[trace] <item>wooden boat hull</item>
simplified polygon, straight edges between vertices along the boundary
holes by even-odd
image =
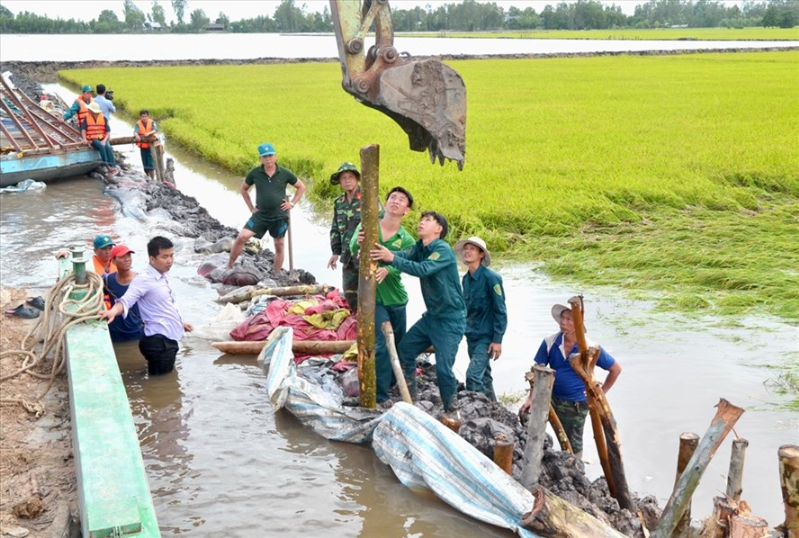
[[[86,148],[52,154],[32,155],[24,155],[20,157],[4,158],[0,160],[0,187],[7,187],[28,179],[44,182],[87,174],[102,164],[99,152],[91,148]]]

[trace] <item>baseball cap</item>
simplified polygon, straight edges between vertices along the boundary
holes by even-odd
[[[99,249],[105,248],[109,246],[114,246],[114,243],[110,236],[106,235],[99,235],[94,238],[93,244],[94,248]]]
[[[270,143],[263,143],[258,146],[258,152],[261,157],[272,155],[276,153],[274,146]]]
[[[93,90],[91,86],[87,85],[83,85],[82,88],[81,92],[92,92]]]
[[[110,254],[111,259],[123,256],[129,253],[131,254],[136,253],[124,245],[115,245],[111,251],[111,256]]]

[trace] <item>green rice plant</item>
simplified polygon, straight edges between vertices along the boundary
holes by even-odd
[[[399,33],[403,37],[481,38],[530,39],[571,39],[594,40],[755,40],[775,41],[799,39],[799,27],[786,28],[745,27],[747,28],[691,28],[625,29],[567,30],[503,30],[492,32],[419,32]]]
[[[390,118],[360,104],[340,89],[340,67],[334,62],[258,65],[125,68],[62,71],[59,76],[72,86],[96,80],[112,81],[119,105],[134,118],[140,108],[148,108],[170,140],[241,175],[257,163],[256,144],[267,140],[276,144],[279,162],[303,176],[320,213],[327,215],[336,190],[326,179],[342,160],[359,162],[359,147],[380,143],[380,181],[382,193],[396,185],[407,187],[418,201],[416,210],[439,210],[451,220],[451,241],[465,235],[480,234],[501,259],[540,261],[549,273],[567,282],[615,286],[637,296],[644,291],[663,308],[729,314],[768,311],[789,320],[799,321],[799,249],[795,248],[799,215],[799,69],[799,51],[772,52],[526,59],[465,60],[449,62],[463,77],[468,91],[467,155],[465,168],[431,166],[426,156],[408,150],[406,137]]]

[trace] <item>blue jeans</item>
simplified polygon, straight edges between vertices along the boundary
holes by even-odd
[[[436,373],[439,390],[445,411],[450,411],[454,402],[457,388],[457,380],[453,372],[453,368],[457,353],[459,344],[465,332],[465,319],[435,319],[425,314],[421,319],[414,324],[404,337],[399,347],[399,354],[404,376],[412,396],[417,398],[416,369],[416,357],[432,345],[434,349],[436,358]]]
[[[375,309],[375,327],[376,335],[375,346],[376,368],[376,399],[378,403],[388,400],[390,396],[389,392],[390,388],[396,381],[391,365],[386,342],[381,326],[383,322],[389,321],[393,329],[395,346],[398,348],[406,333],[406,305],[385,306],[376,302]]]
[[[466,374],[466,386],[467,390],[484,393],[490,400],[497,401],[493,386],[493,380],[491,370],[491,358],[488,353],[488,349],[492,341],[488,339],[469,340],[467,337],[468,351],[470,362]]]
[[[100,154],[102,160],[106,166],[112,167],[116,167],[115,159],[114,154],[112,147],[109,143],[104,144],[99,140],[91,140],[92,147],[97,150]]]

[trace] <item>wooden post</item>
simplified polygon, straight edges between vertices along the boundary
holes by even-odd
[[[679,440],[679,447],[675,485],[685,470],[699,443],[699,435],[690,432],[681,434]],[[684,515],[678,524],[674,532],[674,538],[680,538],[686,536],[689,530],[691,517],[691,506],[689,501]]]
[[[294,271],[293,256],[293,247],[292,230],[291,213],[289,210],[288,215],[288,227],[287,231],[288,241],[288,251],[289,267],[289,271]]]
[[[524,514],[521,524],[526,528],[532,530],[537,534],[542,536],[564,538],[580,538],[584,537],[599,538],[623,538],[623,534],[586,512],[576,507],[540,486],[535,486],[532,492],[534,496],[534,504],[530,512]]]
[[[727,481],[726,496],[736,502],[741,499],[742,489],[742,480],[745,458],[746,449],[748,446],[748,440],[740,438],[732,441],[732,451]]]
[[[600,385],[593,376],[594,367],[599,357],[600,350],[596,348],[588,349],[585,335],[582,298],[574,297],[569,300],[571,308],[580,355],[579,359],[570,357],[569,361],[573,370],[584,380],[592,424],[602,467],[612,495],[618,502],[620,507],[634,512],[635,508],[627,484],[621,451],[621,444],[616,422],[607,399]]]
[[[367,408],[376,408],[375,334],[376,269],[378,264],[372,261],[369,256],[359,256],[358,321],[358,360],[360,391],[360,406]],[[367,251],[379,240],[378,231],[378,219],[379,145],[370,145],[361,148],[361,223],[364,234],[363,248]]]
[[[765,538],[768,534],[768,522],[764,519],[756,516],[736,514],[731,517],[729,521],[729,538]]]
[[[555,374],[551,368],[536,363],[527,375],[527,379],[531,385],[532,401],[527,426],[528,435],[524,453],[522,474],[520,482],[522,486],[529,490],[538,483],[541,472],[541,465],[544,449],[544,442],[546,435],[546,425],[551,407],[551,397]]]
[[[514,443],[506,437],[506,435],[500,432],[496,434],[494,441],[495,441],[494,450],[494,462],[509,475],[512,475],[513,454],[514,448]]]
[[[717,411],[706,434],[701,440],[694,454],[688,463],[685,471],[681,475],[653,533],[651,538],[670,538],[682,517],[703,474],[719,446],[745,410],[733,405],[725,399],[721,399],[717,407]]]
[[[413,403],[408,387],[403,374],[396,349],[393,330],[390,321],[384,321],[381,326],[386,342],[387,349],[393,372],[396,379],[399,390],[404,402],[411,404]]]
[[[246,286],[235,290],[214,300],[221,304],[231,303],[238,304],[256,297],[264,295],[272,295],[280,297],[293,296],[299,296],[319,294],[326,294],[330,288],[327,284],[321,284],[317,285],[303,285],[269,288],[260,288],[253,286]]]
[[[788,538],[799,538],[799,445],[783,445],[778,449],[779,465],[779,471],[781,483],[781,488],[786,518],[782,526],[782,531],[786,534]]]

